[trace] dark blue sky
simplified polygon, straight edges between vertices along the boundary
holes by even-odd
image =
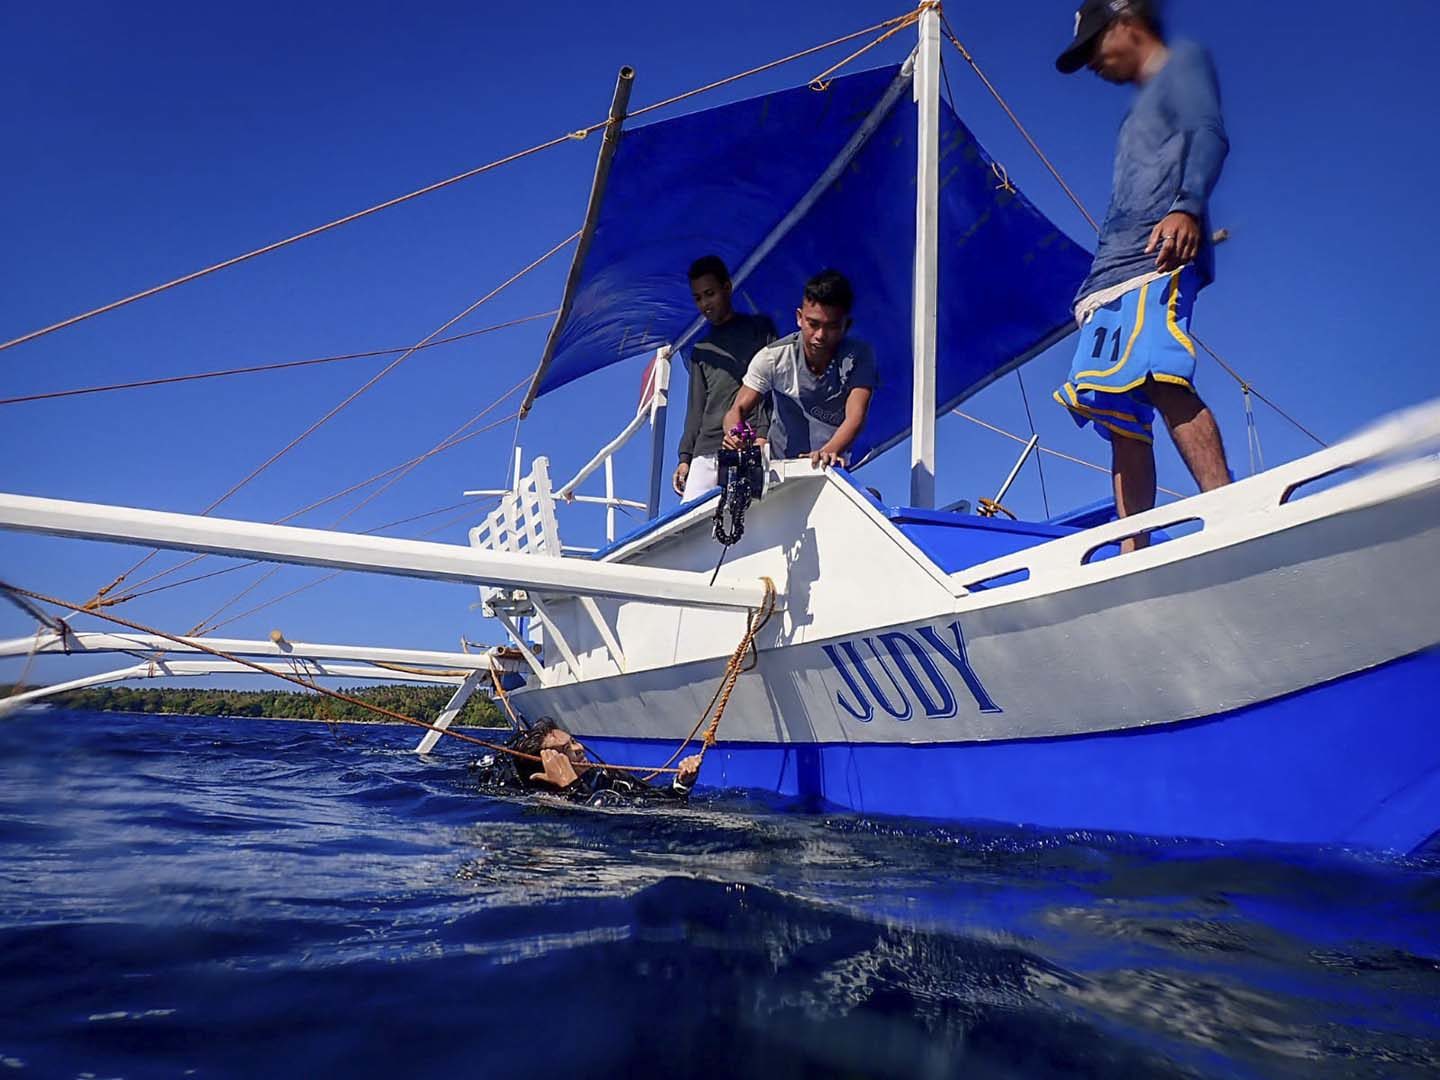
[[[734,3],[711,9],[644,1],[622,4],[249,5],[228,11],[187,4],[7,6],[1,14],[4,170],[0,178],[0,339],[16,335],[602,118],[620,64],[636,66],[635,107],[901,13],[903,5]],[[1219,279],[1197,306],[1195,329],[1258,386],[1328,440],[1440,389],[1427,314],[1433,307],[1434,43],[1440,39],[1440,5],[1420,0],[1367,10],[1351,4],[1173,0],[1173,32],[1209,44],[1218,63],[1233,151],[1214,203],[1214,219],[1235,235],[1219,254]],[[578,226],[598,143],[592,137],[0,355],[0,396],[414,343]],[[3,490],[192,511],[204,505],[384,364],[363,359],[288,373],[0,408]],[[430,446],[533,367],[545,321],[417,355],[223,510],[227,515],[270,520]],[[1113,140],[1130,92],[1052,69],[1074,18],[1070,3],[1033,0],[1023,4],[951,5],[950,22],[1095,213],[1106,201]],[[451,647],[459,636],[496,637],[470,610],[470,590],[352,576],[225,628],[248,636],[281,625],[291,637]],[[623,367],[548,397],[521,430],[521,443],[566,475],[626,419],[640,372]],[[461,489],[500,482],[511,440],[508,426],[429,463],[344,525],[360,529],[458,501]],[[1088,227],[1034,160],[972,73],[947,45],[946,64],[958,111],[1026,193],[1076,239],[1089,244]],[[82,600],[136,557],[128,548],[0,535],[0,572],[7,579]],[[940,492],[943,499],[991,494],[1013,461],[1014,445],[951,417],[940,428]],[[1101,462],[1106,448],[1047,399],[1069,362],[1062,345],[1023,373],[1044,443]],[[254,579],[242,572],[131,604],[131,616],[182,631]],[[459,326],[468,330],[552,307],[569,261],[562,255]],[[1237,473],[1248,472],[1240,392],[1212,362],[1201,361],[1199,385],[1218,413]],[[1049,461],[1049,501],[1055,511],[1105,495],[1108,478]],[[703,105],[806,81],[844,51],[790,65],[686,106]],[[969,411],[1028,433],[1014,377],[981,394]],[[1303,454],[1309,443],[1262,405],[1258,410],[1267,463]],[[863,474],[894,502],[903,497],[907,450],[894,451]],[[234,610],[303,583],[317,573],[287,568]],[[568,541],[593,540],[600,515],[571,510],[561,521]],[[1041,493],[1031,466],[1009,502],[1040,515]],[[1162,438],[1161,482],[1188,491],[1188,477]],[[913,44],[907,30],[860,62],[894,62]],[[627,454],[627,494],[642,496],[642,448]],[[7,610],[0,631],[21,634],[29,625]],[[460,523],[436,538],[463,543]]]

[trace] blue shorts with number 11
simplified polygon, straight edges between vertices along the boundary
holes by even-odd
[[[1116,435],[1151,443],[1154,408],[1143,388],[1149,379],[1194,389],[1195,349],[1188,332],[1200,275],[1191,265],[1129,292],[1096,311],[1082,329],[1067,382],[1053,395],[1081,427],[1090,422],[1107,441]]]

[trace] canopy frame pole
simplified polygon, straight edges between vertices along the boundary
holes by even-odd
[[[613,456],[606,458],[604,465],[606,520],[606,543],[613,543],[616,536],[616,515],[617,505],[616,501]]]
[[[593,240],[605,191],[627,111],[635,74],[633,67],[623,66],[619,71],[598,157],[585,217],[565,285],[560,305],[530,386],[519,411],[521,419],[527,416],[539,392],[540,385],[546,375],[560,336],[571,311],[586,256]]]
[[[654,405],[654,396],[658,391],[662,363],[670,351],[670,346],[661,346],[657,351],[645,380],[641,401],[634,416],[624,429],[591,458],[572,478],[554,492],[555,497],[566,501],[581,500],[574,493],[582,483],[625,445],[653,415]],[[664,365],[668,387],[669,366],[667,361]]]
[[[647,507],[647,518],[653,520],[659,515],[665,468],[665,442],[672,349],[664,347],[657,352],[654,371],[655,383],[651,404],[651,457]]]
[[[917,146],[916,224],[912,334],[914,375],[913,382],[910,487],[910,505],[927,509],[935,506],[936,354],[938,299],[938,192],[940,44],[940,4],[929,0],[921,5],[914,85],[918,119]]]
[[[1011,471],[996,493],[991,502],[998,505],[1002,502],[1025,464],[1039,444],[1040,438],[1038,434],[1033,434],[1022,450]]]

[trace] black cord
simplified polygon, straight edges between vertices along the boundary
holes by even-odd
[[[1047,519],[1051,516],[1048,494],[1043,466],[1043,454],[1037,442],[1035,456],[1042,493],[1042,499]],[[1021,372],[1017,367],[1015,374],[1019,383],[1022,399],[1029,424],[1032,436],[1036,434],[1035,427]]]
[[[728,553],[729,545],[722,546],[721,554],[716,566],[709,584],[713,585],[717,577],[720,569]]]

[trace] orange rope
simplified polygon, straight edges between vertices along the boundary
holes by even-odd
[[[604,126],[602,121],[578,132],[561,136],[398,197],[191,273],[23,335],[0,344],[0,351],[34,340],[89,319],[276,250],[378,212],[441,189],[570,140],[577,135],[587,134]]]
[[[509,699],[509,695],[502,683],[497,671],[492,663],[489,669],[496,694],[500,699],[514,729],[518,731],[523,727]]]
[[[465,435],[452,436],[424,453],[381,471],[338,492],[314,502],[278,520],[275,524],[283,524],[404,469],[409,468],[506,423],[519,415],[517,411]],[[462,430],[482,418],[502,402],[512,396],[530,381],[530,376],[526,376],[474,416],[457,430]]]
[[[960,41],[947,21],[942,18],[944,32],[950,41],[1005,112],[1029,146],[1089,224],[1098,234],[1099,225],[1079,198],[1067,184],[1057,169],[1032,137],[1004,98],[982,70],[972,55]]]
[[[279,573],[284,564],[274,564],[248,585],[233,595],[208,615],[194,624],[185,634],[190,637],[203,636],[209,632],[204,627],[245,596],[249,594]]]
[[[633,118],[761,73],[878,31],[883,30],[900,22],[914,19],[914,13],[909,12],[818,45],[663,100],[630,112],[628,118]]]
[[[811,90],[822,91],[828,89],[830,83],[827,78],[865,53],[879,45],[894,35],[918,22],[921,13],[917,10],[899,18],[895,25],[877,38],[816,76],[809,83]],[[930,3],[924,7],[938,7],[938,3]]]
[[[693,728],[664,763],[641,780],[647,782],[656,775],[669,769],[695,738],[709,716],[710,722],[702,741],[701,757],[715,745],[719,724],[740,674],[751,669],[758,664],[758,653],[755,649],[755,638],[772,617],[776,606],[776,594],[773,579],[763,576],[766,591],[761,607],[750,611],[747,617],[746,631],[728,661],[720,683]],[[746,652],[754,654],[754,662],[748,667],[741,667]]]
[[[402,351],[402,347],[388,348],[302,360],[250,366],[128,382],[69,389],[0,399],[1,406],[76,396],[110,392],[257,373],[263,373],[358,359],[367,359],[390,355]],[[553,310],[526,316],[491,326],[431,341],[420,348],[432,348],[553,316],[557,312]]]

